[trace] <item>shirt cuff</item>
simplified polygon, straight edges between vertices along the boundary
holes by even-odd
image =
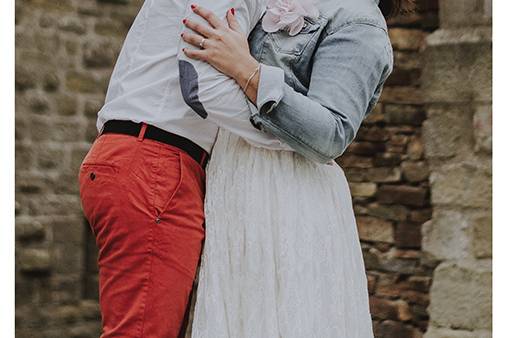
[[[284,72],[281,68],[260,64],[259,79],[257,95],[257,109],[260,114],[268,114],[281,100],[284,94]]]

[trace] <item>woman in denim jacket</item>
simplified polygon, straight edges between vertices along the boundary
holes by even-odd
[[[237,81],[250,101],[252,114],[250,120],[258,129],[274,135],[297,152],[269,150],[255,147],[225,130],[220,130],[207,171],[206,233],[193,326],[193,337],[227,337],[236,338],[287,337],[372,338],[373,334],[368,302],[367,279],[348,186],[343,171],[333,160],[342,154],[354,138],[362,122],[378,101],[383,85],[393,68],[393,55],[384,16],[398,13],[405,0],[341,0],[320,0],[315,5],[305,0],[270,0],[265,14],[248,38],[239,30],[232,11],[222,25],[218,18],[201,7],[195,10],[212,24],[208,27],[187,19],[185,24],[195,32],[182,37],[189,43],[206,47],[199,50],[184,50],[188,57],[205,61]]]

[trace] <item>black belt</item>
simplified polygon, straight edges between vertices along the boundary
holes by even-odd
[[[174,146],[184,151],[189,155],[204,168],[205,167],[209,157],[208,153],[198,145],[186,138],[166,131],[152,125],[147,124],[145,129],[144,138],[155,140],[166,144]],[[102,133],[116,133],[125,134],[138,137],[142,129],[143,123],[136,123],[132,121],[114,120],[109,120],[104,125]]]

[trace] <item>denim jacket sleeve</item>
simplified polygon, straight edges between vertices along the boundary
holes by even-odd
[[[384,82],[392,71],[393,63],[392,49],[386,30],[367,23],[349,23],[324,37],[315,51],[309,88],[306,96],[296,91],[284,82],[283,69],[262,65],[261,69],[256,110],[251,117],[251,122],[259,128],[276,136],[304,156],[317,162],[324,163],[331,161],[342,154],[354,138],[363,120],[378,101]]]

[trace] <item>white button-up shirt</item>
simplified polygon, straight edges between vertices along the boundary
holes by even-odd
[[[127,36],[111,77],[104,105],[98,114],[97,127],[100,133],[105,122],[113,119],[147,123],[189,139],[210,153],[220,126],[244,138],[251,144],[275,150],[291,150],[288,146],[272,136],[254,128],[250,121],[252,107],[236,82],[222,74],[204,62],[191,60],[199,74],[203,73],[203,99],[209,114],[206,119],[202,118],[185,103],[180,89],[178,63],[178,58],[182,59],[181,48],[186,45],[181,39],[180,35],[183,30],[182,19],[189,16],[194,20],[201,19],[190,11],[190,4],[194,3],[213,10],[218,15],[222,12],[224,17],[229,8],[235,7],[236,15],[244,31],[249,33],[265,11],[265,2],[261,0],[250,1],[242,0],[196,0],[192,1],[170,0],[146,0],[135,20]],[[271,92],[269,83],[280,82],[273,78],[283,76],[283,72],[273,67],[262,65],[260,71],[260,86],[258,94],[258,104],[279,99],[280,91]]]

